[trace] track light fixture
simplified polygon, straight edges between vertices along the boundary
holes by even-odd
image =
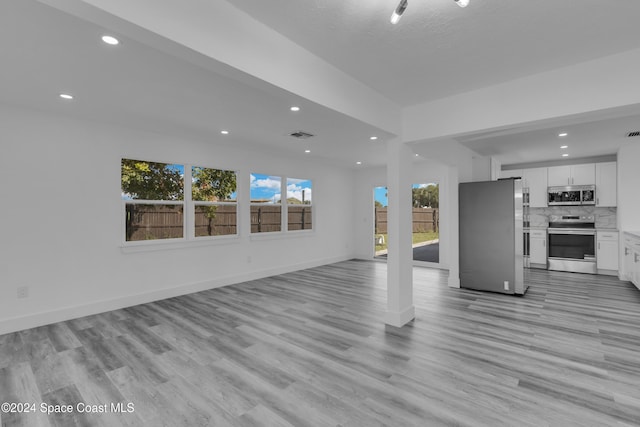
[[[400,0],[400,2],[394,11],[392,15],[390,20],[391,24],[397,24],[406,9],[408,5],[408,0]],[[463,8],[468,6],[470,0],[453,0],[457,5]]]
[[[401,0],[397,7],[394,11],[392,15],[390,20],[391,24],[395,24],[394,25],[398,23],[402,15],[406,9],[408,5],[408,0]]]

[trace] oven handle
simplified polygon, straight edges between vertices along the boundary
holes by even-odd
[[[595,237],[596,232],[595,230],[581,229],[551,229],[552,228],[548,229],[548,234],[559,234],[580,235],[594,235]]]

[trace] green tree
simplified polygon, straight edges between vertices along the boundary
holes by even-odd
[[[413,201],[413,207],[420,208],[424,207],[439,208],[439,189],[437,184],[430,184],[426,187],[414,188],[412,189]]]
[[[236,172],[230,171],[198,167],[192,167],[192,197],[194,201],[223,201],[228,200],[232,193],[236,191],[237,183]]]
[[[132,199],[149,200],[166,200],[173,201],[184,200],[184,181],[181,171],[174,166],[166,163],[151,162],[128,159],[122,159],[121,166],[121,186],[122,192]],[[149,206],[126,204],[126,240],[131,240],[145,212],[149,210]],[[167,208],[174,208],[168,204]]]
[[[128,194],[132,199],[153,200],[184,200],[184,191],[183,178],[180,171],[168,164],[164,163],[149,162],[127,159],[122,159],[121,170],[121,179],[122,191]]]
[[[227,201],[236,190],[237,186],[237,177],[235,171],[230,171],[198,167],[192,167],[192,199],[195,201],[208,201],[212,202]],[[207,221],[207,234],[212,236],[213,228],[213,223],[216,216],[217,206],[207,206],[204,208]]]

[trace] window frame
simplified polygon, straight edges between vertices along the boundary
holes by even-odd
[[[241,229],[240,218],[240,199],[238,193],[238,178],[239,174],[237,170],[227,169],[223,169],[212,167],[189,164],[189,190],[190,220],[191,220],[188,240],[201,241],[239,238]],[[236,198],[234,202],[221,202],[199,201],[193,200],[192,186],[193,180],[192,172],[194,167],[206,169],[212,169],[221,171],[232,172],[236,175]],[[208,236],[195,236],[195,222],[196,206],[226,206],[235,206],[236,210],[235,214],[236,232],[231,234]]]
[[[256,175],[265,176],[269,178],[279,178],[280,184],[280,198],[279,202],[269,203],[255,203],[251,201],[251,179],[249,179],[249,224],[250,228],[249,232],[250,236],[263,236],[284,234],[286,229],[286,211],[285,206],[282,201],[282,196],[283,182],[286,178],[283,176],[251,172],[250,175]],[[280,209],[280,230],[270,231],[261,231],[253,232],[253,223],[251,220],[252,208],[255,206],[278,206]]]
[[[302,233],[313,232],[315,228],[315,212],[313,200],[313,179],[302,179],[298,178],[286,177],[285,180],[284,185],[286,192],[285,204],[286,208],[286,232],[297,233]],[[289,203],[289,188],[288,180],[297,180],[301,182],[310,182],[311,184],[310,190],[312,195],[310,203],[293,204]],[[303,224],[303,228],[298,230],[289,230],[289,207],[302,207],[309,207],[311,211],[311,228],[304,228],[304,222]]]
[[[186,162],[184,163],[136,159],[130,157],[120,156],[120,163],[121,220],[121,247],[127,251],[133,251],[137,248],[142,249],[161,249],[167,247],[193,246],[197,243],[202,244],[212,244],[218,241],[239,241],[241,233],[240,212],[242,204],[239,194],[238,181],[239,172],[236,170],[197,165]],[[164,200],[126,199],[122,198],[123,191],[122,186],[122,160],[134,160],[142,162],[159,163],[170,165],[179,165],[184,168],[183,179],[183,200]],[[127,218],[126,204],[159,205],[169,205],[182,206],[183,222],[182,220],[183,234],[181,238],[154,239],[150,240],[127,240],[126,222]],[[192,193],[192,167],[199,167],[232,172],[236,174],[236,202],[220,202],[194,201]],[[196,205],[236,205],[236,233],[216,236],[195,236],[195,210]]]

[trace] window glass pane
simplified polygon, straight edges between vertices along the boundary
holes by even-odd
[[[265,204],[255,204],[251,205],[251,233],[274,232],[281,231],[281,206],[277,205],[264,203]]]
[[[251,203],[268,203],[273,204],[281,202],[281,177],[271,176],[259,174],[251,174],[250,195]]]
[[[312,204],[312,185],[311,180],[304,179],[287,178],[287,204]]]
[[[312,229],[312,207],[307,205],[297,204],[299,205],[288,205],[288,212],[287,216],[288,228],[289,231],[299,230],[303,230]]]
[[[195,237],[211,236],[232,235],[237,234],[237,205],[195,205]]]
[[[122,159],[121,166],[121,188],[123,200],[139,199],[142,200],[154,200],[171,201],[184,200],[184,165],[161,163],[127,159]]]
[[[237,196],[236,189],[237,183],[235,171],[222,170],[209,168],[197,167],[192,167],[192,197],[193,201],[228,202],[237,202]]]
[[[126,241],[138,241],[163,239],[182,238],[184,225],[183,218],[183,205],[175,205],[142,204],[125,203],[125,225]]]
[[[418,261],[439,263],[439,185],[436,183],[412,184],[412,204],[413,208],[412,215],[413,219],[412,223],[413,233],[412,243],[413,247],[413,260]]]

